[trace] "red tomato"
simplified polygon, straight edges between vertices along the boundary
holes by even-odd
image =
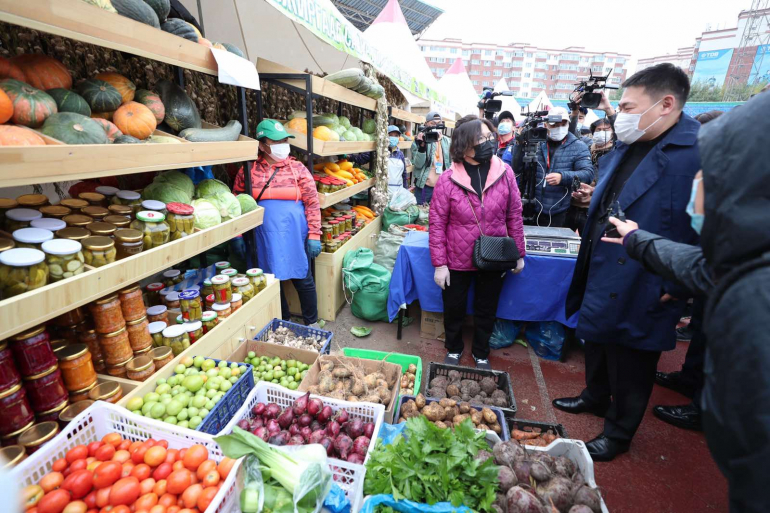
[[[166,479],[171,473],[173,471],[172,464],[167,462],[163,462],[153,471],[152,477],[157,480]]]
[[[121,463],[125,463],[126,461],[130,460],[130,454],[128,451],[124,450],[118,450],[115,454],[112,459],[113,461],[117,461]]]
[[[159,504],[166,506],[168,508],[177,504],[177,496],[169,493],[166,493],[161,496],[159,500]]]
[[[112,487],[109,498],[110,504],[114,506],[121,505],[130,505],[139,497],[140,491],[139,481],[134,477],[126,477],[117,481]]]
[[[153,467],[158,466],[165,461],[167,454],[167,450],[161,445],[155,445],[146,451],[144,455],[144,463]]]
[[[178,460],[173,463],[172,468],[174,471],[179,470],[183,470],[186,468],[181,460]]]
[[[224,457],[220,462],[217,468],[219,473],[222,480],[226,479],[234,465],[236,460],[230,458]]]
[[[116,506],[108,506],[107,508],[103,508],[102,512],[103,511],[106,510],[110,513],[131,513],[131,509],[128,506],[124,505],[120,505]]]
[[[200,482],[195,472],[191,472],[191,484],[195,484]]]
[[[147,446],[149,448],[153,446],[158,444],[158,442],[152,438],[148,438],[145,442],[145,443]]]
[[[86,469],[88,464],[86,460],[84,459],[79,459],[72,462],[67,470],[70,472],[74,472],[78,470]]]
[[[62,513],[86,513],[88,508],[85,502],[81,501],[73,501],[68,504],[64,509]]]
[[[196,507],[198,499],[200,495],[203,491],[202,485],[198,484],[194,484],[186,489],[183,493],[181,497],[183,502],[184,507],[189,508]]]
[[[166,506],[160,505],[162,504],[157,504],[150,509],[149,513],[166,513]]]
[[[135,449],[131,453],[131,460],[136,464],[142,463],[144,460],[144,455],[150,448],[146,445],[140,445]]]
[[[67,468],[68,464],[67,460],[63,458],[62,458],[55,461],[52,466],[52,471],[58,472],[62,472],[63,471]]]
[[[158,480],[155,484],[152,490],[152,492],[161,497],[167,492],[167,482],[164,478],[163,480]]]
[[[96,489],[104,488],[110,486],[114,483],[121,477],[123,469],[122,465],[120,463],[113,461],[101,463],[94,471],[93,484]]]
[[[99,513],[99,510],[95,508],[94,508],[87,510],[87,513]]]
[[[70,494],[68,491],[61,489],[57,489],[45,495],[37,504],[38,513],[61,513],[70,501]]]
[[[152,470],[149,465],[144,463],[140,463],[142,464],[135,465],[131,471],[129,475],[135,477],[140,481],[149,478],[152,472]]]
[[[128,450],[131,444],[131,441],[129,440],[124,440],[115,448],[118,450]]]
[[[45,493],[42,487],[38,485],[27,485],[22,491],[22,504],[24,505],[25,509],[29,509],[35,507],[43,497]]]
[[[180,494],[192,484],[192,474],[187,470],[176,470],[169,475],[167,479],[167,489],[169,493],[176,494]]]
[[[65,456],[66,461],[71,464],[75,461],[80,459],[84,459],[88,457],[88,450],[87,446],[83,445],[79,445],[74,447],[67,452]]]
[[[91,456],[90,456],[86,458],[87,465],[88,464],[90,464],[96,461],[98,461],[95,457]]]
[[[148,478],[140,482],[140,495],[144,495],[148,493],[152,492],[156,484],[156,480],[152,478]]]
[[[180,450],[179,450],[177,454],[177,461],[179,461],[183,460],[187,450],[188,449],[184,448]]]
[[[211,502],[212,502],[218,491],[217,487],[208,487],[210,488],[205,488],[199,497],[197,503],[197,507],[201,512],[205,512]]]
[[[148,493],[141,496],[136,502],[133,506],[138,510],[148,510],[157,504],[159,499],[157,495],[153,493]]]
[[[135,465],[132,461],[127,461],[123,463],[123,468],[122,477],[128,477],[130,474]]]
[[[121,436],[117,433],[111,433],[106,435],[102,438],[102,442],[112,445],[117,448],[123,440]]]
[[[89,509],[93,509],[96,508],[96,491],[91,491],[84,499],[84,501]]]
[[[198,468],[196,474],[199,480],[202,480],[203,478],[208,472],[217,468],[217,463],[213,460],[207,460],[201,464]]]
[[[99,508],[103,508],[109,505],[109,497],[111,490],[111,486],[100,489],[96,491],[96,506]]]
[[[168,441],[166,440],[161,440],[157,442],[156,445],[159,445],[167,449],[168,449]]]
[[[176,505],[172,505],[167,508],[166,513],[178,513],[181,509],[180,507]]]
[[[95,441],[90,443],[87,447],[89,456],[94,457],[97,449],[101,447],[105,443],[102,441]]]
[[[126,449],[129,453],[133,453],[136,449],[144,444],[144,442],[139,441],[135,441],[130,443],[130,446]]]
[[[179,451],[176,449],[167,449],[167,453],[166,457],[165,462],[172,464],[176,461],[177,457]]]
[[[204,445],[196,444],[187,449],[183,458],[183,465],[189,470],[195,472],[202,463],[208,459],[208,451]]]
[[[204,487],[209,487],[218,485],[220,481],[220,476],[217,470],[210,470],[201,480]]]
[[[51,491],[57,488],[61,485],[64,480],[63,474],[59,472],[51,472],[45,475],[40,481],[39,484],[43,489],[46,493]]]
[[[97,460],[102,461],[107,461],[111,460],[114,456],[116,452],[115,448],[111,445],[105,445],[95,450],[95,456]]]
[[[199,513],[198,509],[196,508],[191,508],[193,509],[187,508],[181,510],[177,513]]]
[[[63,482],[60,488],[70,491],[73,499],[80,499],[86,496],[93,489],[93,473],[90,471],[85,469],[72,472]]]

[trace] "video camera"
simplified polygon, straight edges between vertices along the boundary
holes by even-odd
[[[443,134],[446,127],[445,122],[441,122],[437,124],[432,126],[423,125],[418,128],[418,133],[423,133],[424,137],[423,139],[425,143],[434,143],[438,141]]]
[[[494,92],[491,87],[485,87],[482,96],[477,105],[479,109],[484,111],[484,116],[486,119],[493,120],[496,113],[502,111],[502,100],[494,100],[495,97],[502,96],[515,96],[513,91]]]
[[[603,76],[595,76],[591,73],[589,79],[578,83],[570,96],[570,101],[568,106],[571,110],[579,105],[584,107],[593,109],[598,107],[601,101],[602,96],[601,92],[593,92],[598,89],[607,89],[616,90],[620,87],[605,84],[611,74]],[[579,102],[575,102],[575,93],[584,93]]]

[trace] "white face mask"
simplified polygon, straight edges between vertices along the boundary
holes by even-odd
[[[289,156],[290,152],[290,145],[287,143],[281,143],[281,144],[270,145],[270,154],[273,159],[277,161],[283,161]]]
[[[644,129],[639,129],[640,118],[663,100],[661,99],[646,110],[640,114],[634,114],[622,112],[618,113],[614,125],[615,132],[617,136],[618,140],[626,144],[632,144],[638,140],[650,128],[663,118],[662,116]]]
[[[598,146],[602,146],[606,144],[611,138],[611,133],[608,131],[596,131],[593,136],[593,142]]]
[[[569,127],[567,126],[558,126],[560,127],[549,128],[549,132],[548,136],[551,140],[556,141],[560,141],[566,137],[568,133]]]

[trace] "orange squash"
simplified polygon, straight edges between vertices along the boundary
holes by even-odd
[[[41,126],[46,119],[51,115],[57,113],[57,106],[55,100],[50,95],[23,82],[13,79],[4,79],[0,81],[0,87],[8,96],[13,104],[13,121],[15,124],[27,126],[35,128]]]
[[[104,72],[96,75],[94,78],[107,82],[115,88],[121,95],[123,104],[124,103],[134,100],[136,89],[136,85],[126,77],[118,73],[112,72]]]
[[[0,89],[0,124],[7,122],[13,115],[14,110],[13,103],[9,97],[4,90]]]
[[[118,108],[113,117],[114,122],[123,133],[137,138],[142,140],[146,139],[153,133],[156,128],[157,124],[155,116],[149,108],[137,102],[132,101],[125,104]]]
[[[46,144],[43,138],[34,131],[17,126],[9,125],[0,125],[0,146],[43,146]]]
[[[8,59],[0,56],[0,79],[5,78],[12,78],[21,81],[25,81],[26,77],[19,67]]]
[[[119,136],[124,135],[120,129],[116,125],[110,121],[106,119],[100,118],[91,118],[97,122],[103,127],[108,138],[110,142],[113,142],[115,138]]]
[[[54,58],[45,55],[37,54],[23,54],[12,59],[12,63],[16,64],[24,74],[26,83],[44,91],[48,89],[59,88],[72,89],[72,77],[67,69],[61,62]]]

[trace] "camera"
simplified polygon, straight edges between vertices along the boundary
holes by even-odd
[[[443,133],[446,127],[445,122],[441,122],[437,124],[432,126],[423,125],[418,129],[418,133],[423,133],[424,135],[423,139],[425,143],[434,143],[438,141]]]
[[[476,106],[481,110],[483,110],[485,119],[493,120],[494,115],[502,110],[502,100],[496,100],[493,98],[500,96],[514,96],[513,91],[495,92],[489,87],[485,87],[483,91],[483,96]]]
[[[573,91],[573,95],[570,96],[569,108],[572,109],[578,105],[588,108],[597,108],[601,101],[602,96],[601,92],[593,92],[598,89],[607,89],[618,90],[618,86],[607,85],[606,82],[610,75],[600,76],[595,76],[591,73],[589,79],[578,83]],[[574,101],[574,94],[580,92],[584,93],[579,103]]]

